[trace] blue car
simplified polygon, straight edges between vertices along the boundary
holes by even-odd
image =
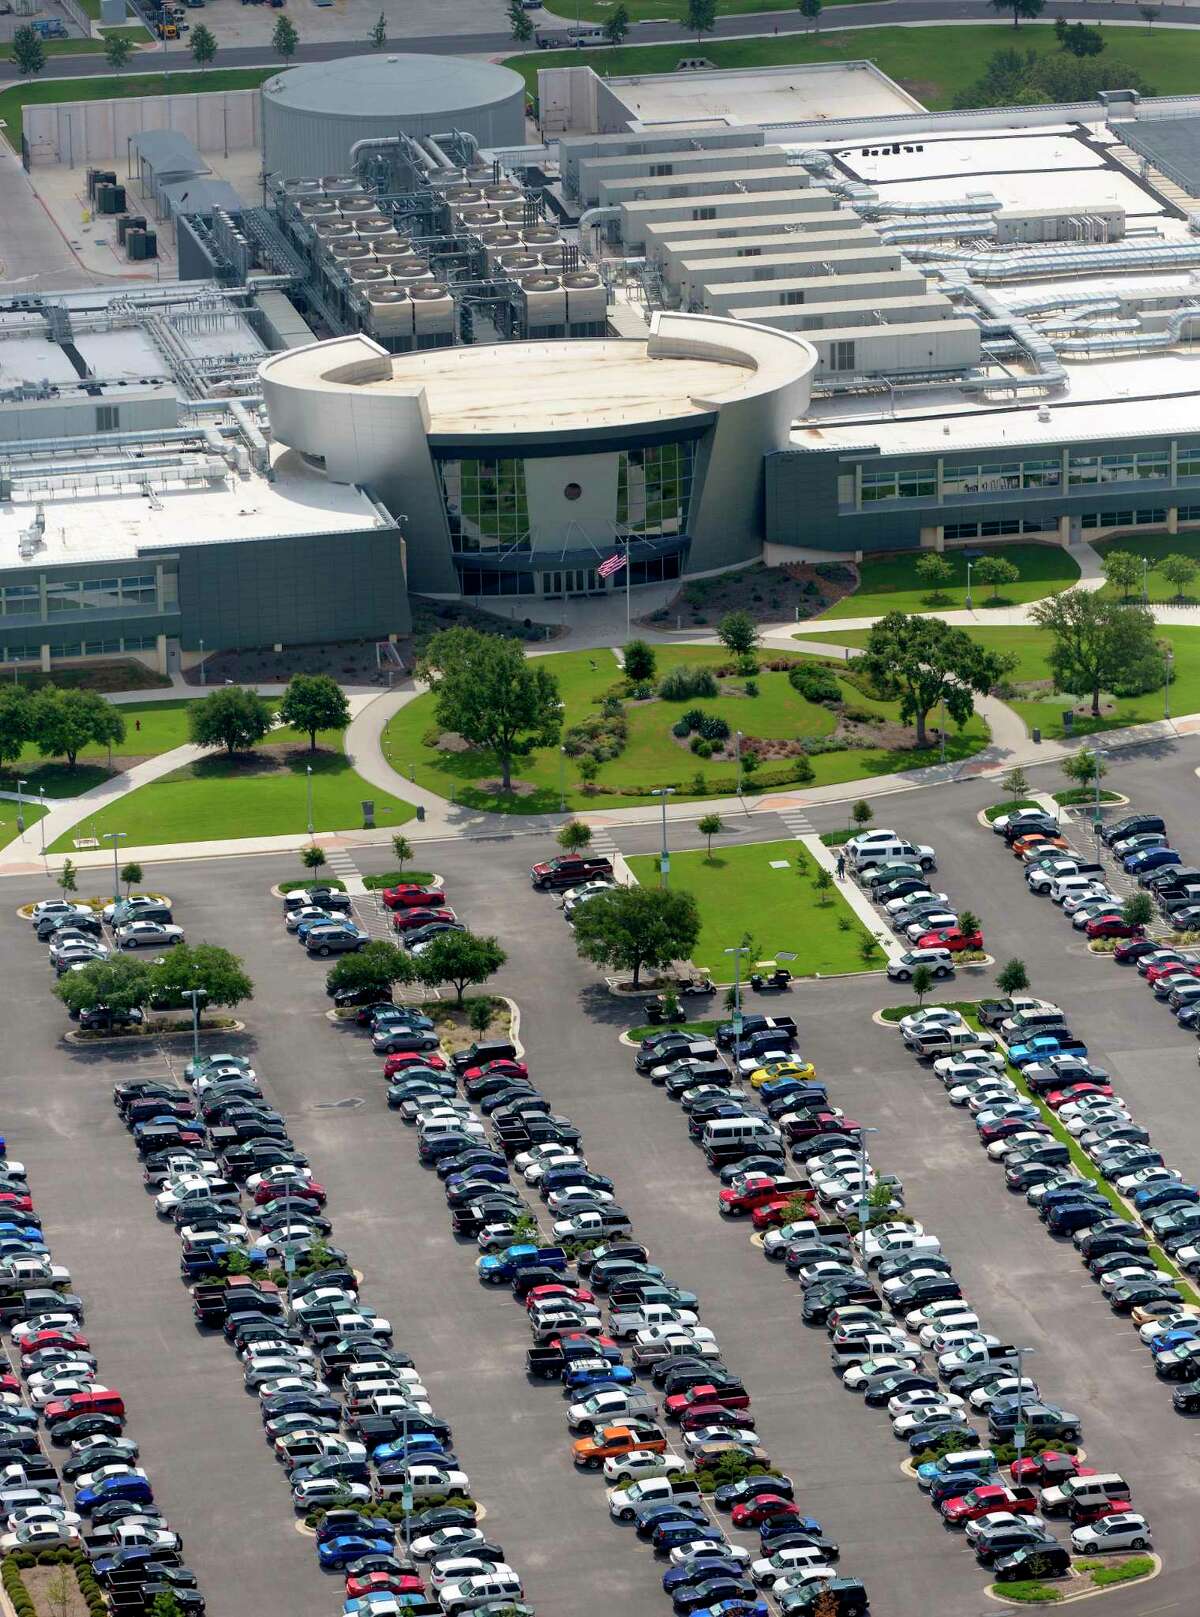
[[[1168,1202],[1179,1202],[1196,1203],[1200,1202],[1200,1191],[1196,1187],[1175,1182],[1149,1186],[1135,1192],[1133,1198],[1134,1207],[1139,1211],[1156,1208]]]
[[[786,1533],[805,1532],[821,1536],[824,1530],[821,1523],[817,1519],[791,1515],[762,1522],[759,1529],[761,1543],[766,1547],[771,1539]]]
[[[602,1387],[606,1390],[631,1385],[634,1380],[633,1371],[623,1364],[585,1360],[582,1365],[569,1365],[563,1372],[563,1384],[572,1392],[582,1389],[591,1390]]]
[[[1159,868],[1182,864],[1181,855],[1173,849],[1166,847],[1156,847],[1129,854],[1121,862],[1126,873],[1139,876]]]
[[[679,1588],[717,1576],[728,1576],[738,1578],[744,1577],[744,1568],[736,1561],[714,1555],[693,1558],[685,1565],[669,1569],[663,1576],[662,1585],[665,1592],[672,1594]]]
[[[1086,1059],[1088,1053],[1086,1044],[1073,1037],[1062,1039],[1052,1034],[1044,1034],[1009,1049],[1008,1058],[1012,1064],[1021,1067],[1057,1056],[1068,1055]]]
[[[510,1184],[510,1176],[507,1164],[488,1163],[473,1164],[467,1171],[456,1172],[446,1178],[445,1182],[448,1193],[458,1186],[472,1180],[481,1180],[494,1184]]]
[[[393,1439],[371,1450],[371,1459],[379,1465],[393,1459],[428,1459],[432,1461],[442,1461],[451,1466],[458,1466],[457,1458],[452,1451],[446,1449],[432,1433],[411,1434],[408,1438]]]
[[[101,1505],[117,1500],[140,1504],[153,1503],[152,1487],[147,1479],[133,1475],[105,1478],[94,1486],[77,1491],[75,1495],[75,1508],[80,1512],[89,1513]]]
[[[702,1515],[697,1518],[682,1517],[671,1519],[658,1523],[650,1536],[652,1544],[656,1551],[667,1552],[678,1545],[695,1541],[698,1529],[704,1529],[706,1524]]]
[[[691,1617],[769,1617],[769,1608],[765,1601],[757,1599],[730,1598],[692,1612]]]
[[[383,1538],[375,1538],[357,1534],[344,1534],[318,1543],[317,1547],[319,1564],[327,1568],[341,1568],[364,1556],[378,1554],[392,1554],[395,1540]]]
[[[507,1159],[500,1153],[485,1147],[481,1147],[473,1151],[462,1154],[463,1161],[453,1158],[439,1164],[437,1170],[438,1176],[444,1182],[467,1172],[468,1168],[473,1172],[489,1166],[503,1169],[507,1177],[508,1169]]]
[[[1155,1358],[1186,1342],[1197,1340],[1200,1336],[1200,1327],[1192,1328],[1180,1327],[1160,1334],[1153,1339],[1152,1353]]]
[[[635,1513],[634,1522],[635,1532],[639,1538],[650,1539],[660,1525],[670,1523],[676,1525],[685,1523],[693,1529],[700,1527],[707,1531],[712,1530],[712,1525],[701,1506],[678,1502],[666,1501],[644,1506]]]

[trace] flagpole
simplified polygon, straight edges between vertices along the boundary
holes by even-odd
[[[630,619],[631,567],[629,554],[630,542],[630,537],[627,533],[626,540],[625,562],[626,580],[626,641],[630,639],[631,630]]]

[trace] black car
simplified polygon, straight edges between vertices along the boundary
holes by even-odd
[[[854,1278],[848,1278],[810,1287],[804,1297],[801,1314],[806,1323],[824,1324],[834,1308],[854,1303],[876,1304],[880,1300],[869,1282]]]
[[[993,1570],[997,1583],[1065,1577],[1070,1572],[1071,1558],[1069,1550],[1058,1544],[1048,1545],[1031,1545],[995,1560]]]
[[[869,1606],[869,1598],[864,1584],[858,1579],[836,1578],[786,1593],[780,1599],[779,1604],[786,1617],[807,1617],[819,1609],[830,1617],[865,1617]]]
[[[773,1496],[791,1500],[795,1498],[793,1482],[787,1476],[771,1474],[750,1476],[718,1487],[712,1497],[718,1508],[731,1509],[735,1505],[747,1502],[761,1496]]]
[[[1102,841],[1108,846],[1125,839],[1142,834],[1166,834],[1165,822],[1161,816],[1144,813],[1134,813],[1125,816],[1118,820],[1103,826],[1100,833]]]
[[[913,1281],[888,1299],[888,1304],[894,1314],[898,1316],[925,1306],[931,1302],[957,1300],[962,1297],[961,1287],[950,1275],[940,1275]]]
[[[78,1020],[80,1029],[86,1031],[105,1031],[122,1030],[143,1026],[145,1019],[143,1011],[136,1007],[126,1009],[112,1008],[105,1006],[86,1007],[79,1012]]]
[[[375,984],[353,988],[344,988],[331,991],[327,988],[327,994],[331,994],[336,1009],[358,1008],[378,1003],[378,988]]]

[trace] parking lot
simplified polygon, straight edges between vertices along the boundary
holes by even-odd
[[[574,1473],[559,1394],[523,1374],[528,1327],[508,1295],[477,1285],[473,1246],[453,1240],[437,1178],[418,1166],[412,1135],[385,1107],[378,1063],[362,1034],[325,1020],[324,967],[297,954],[267,888],[298,873],[288,861],[248,859],[155,867],[147,881],[170,893],[189,935],[235,948],[256,984],[245,1035],[221,1043],[250,1053],[268,1094],[329,1192],[337,1239],[366,1275],[365,1296],[391,1319],[446,1419],[492,1538],[503,1544],[539,1611],[664,1610],[661,1561],[606,1518],[600,1479]],[[633,1072],[621,1011],[576,958],[558,907],[528,886],[528,864],[546,850],[520,835],[483,844],[430,843],[429,856],[473,930],[500,935],[510,958],[495,986],[520,1002],[522,1039],[535,1083],[581,1127],[591,1164],[609,1177],[652,1256],[678,1284],[698,1292],[726,1360],[753,1392],[756,1422],[777,1464],[796,1481],[798,1502],[842,1545],[842,1565],[866,1582],[880,1617],[977,1617],[989,1608],[979,1567],[899,1469],[903,1453],[877,1411],[866,1410],[830,1376],[826,1334],[800,1325],[798,1287],[750,1246],[747,1226],[718,1219],[715,1186],[672,1103]],[[36,892],[9,881],[0,936],[11,1009],[2,1065],[9,1146],[26,1164],[56,1259],[71,1267],[106,1380],[124,1392],[146,1464],[217,1617],[250,1608],[318,1614],[336,1610],[342,1580],[319,1571],[226,1349],[196,1334],[179,1276],[172,1228],[156,1219],[109,1093],[117,1077],[163,1074],[162,1052],[63,1046],[65,1015],[50,994],[43,954],[11,912]],[[1032,1370],[1046,1393],[1083,1415],[1088,1462],[1124,1473],[1152,1526],[1166,1570],[1156,1583],[1106,1595],[1106,1613],[1179,1617],[1194,1607],[1199,1489],[1189,1424],[1175,1414],[1129,1324],[1109,1314],[1069,1243],[1054,1243],[977,1147],[969,1123],[870,1012],[907,996],[878,975],[795,985],[781,1006],[800,1022],[800,1046],[849,1115],[879,1128],[871,1155],[906,1184],[908,1206],[942,1241],[967,1295],[991,1330],[1038,1350]],[[879,800],[875,822],[937,845],[939,884],[980,915],[991,954],[1025,959],[1035,991],[1053,996],[1181,1170],[1200,1170],[1200,1119],[1181,1086],[1196,1083],[1196,1047],[1129,972],[1093,955],[1059,916],[1028,895],[1010,856],[974,817],[997,794],[979,783]],[[1164,758],[1130,755],[1106,782],[1164,813],[1185,856],[1200,857],[1200,833],[1191,829],[1199,749],[1188,742]],[[765,814],[734,823],[739,840],[786,837],[783,822]],[[991,988],[991,976],[965,973],[938,997],[975,997]],[[622,852],[653,851],[657,827],[619,831]],[[846,823],[837,810],[811,810],[818,830]],[[700,846],[692,828],[672,827],[673,846]]]

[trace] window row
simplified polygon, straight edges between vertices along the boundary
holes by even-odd
[[[49,651],[52,659],[73,658],[114,654],[137,651],[153,651],[157,645],[157,637],[153,635],[143,636],[132,636],[95,640],[78,641],[50,644]]]
[[[1147,526],[1152,527],[1163,527],[1166,523],[1166,508],[1148,508],[1146,509],[1083,513],[1080,517],[1080,527],[1085,530]]]
[[[960,496],[1059,488],[1063,481],[1061,456],[1001,463],[949,463],[943,466],[941,489],[943,498],[952,499]],[[1068,459],[1068,486],[1079,487],[1125,481],[1165,481],[1171,477],[1170,455],[1167,448],[1110,455],[1070,455]],[[930,498],[937,496],[937,474],[934,466],[899,470],[863,469],[861,476],[862,504],[884,500]],[[1200,445],[1180,449],[1176,473],[1180,477],[1200,476]]]
[[[946,524],[943,528],[944,538],[957,540],[1025,534],[1041,534],[1044,530],[1040,521],[1009,518],[972,523]]]
[[[47,612],[102,610],[115,610],[133,605],[157,605],[156,576],[152,573],[91,580],[48,580],[45,585]],[[40,612],[41,586],[37,583],[7,585],[0,590],[0,614],[34,616]]]

